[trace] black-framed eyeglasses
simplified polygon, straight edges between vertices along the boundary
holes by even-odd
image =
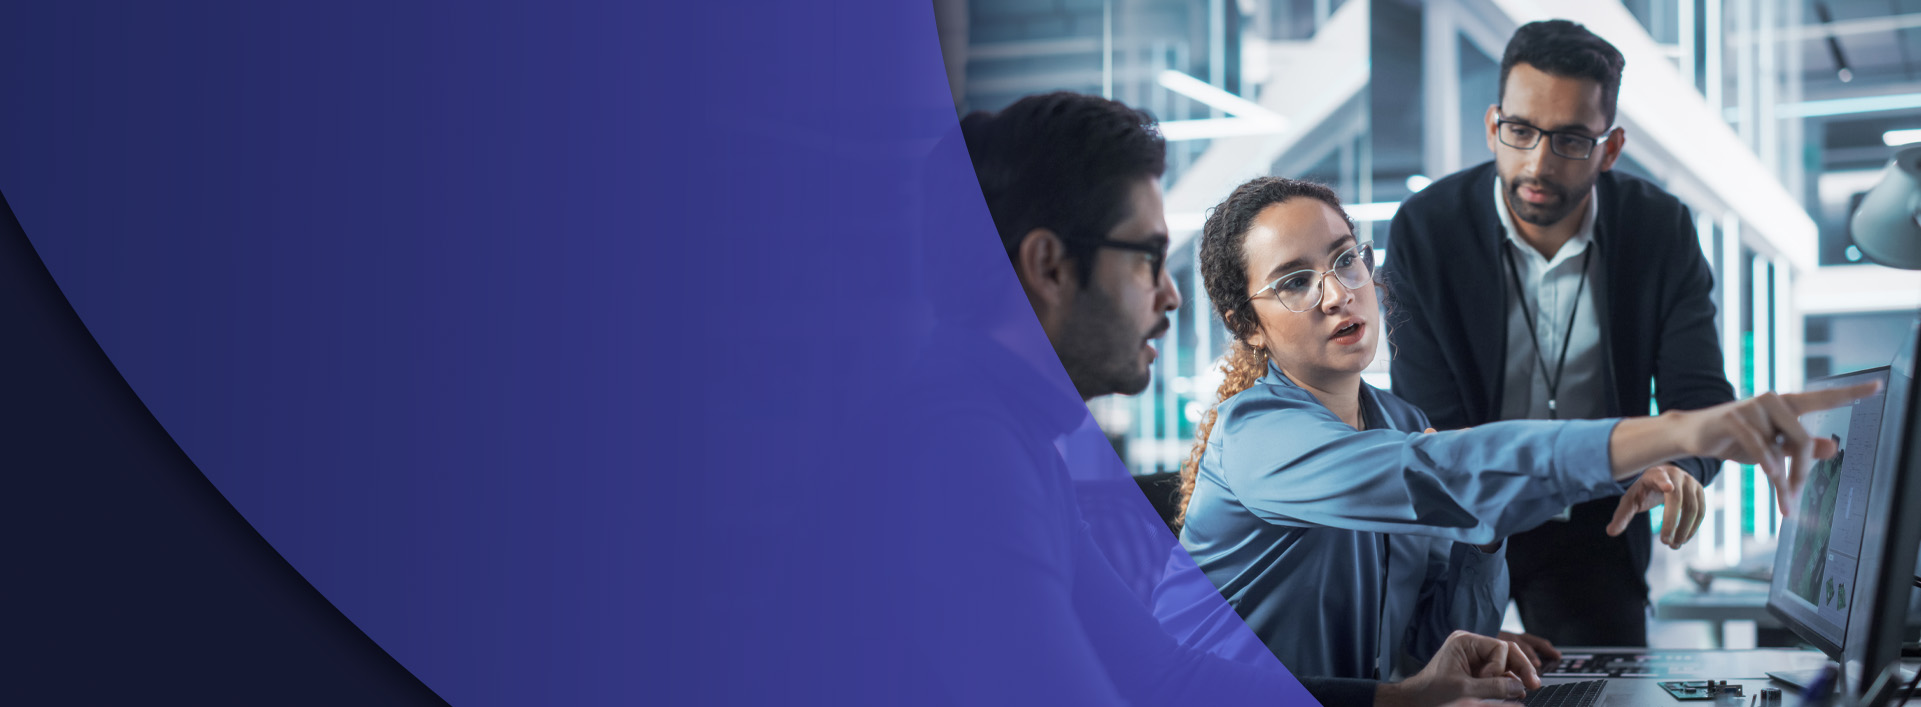
[[[1325,289],[1322,284],[1328,274],[1333,276],[1350,291],[1370,284],[1373,265],[1372,243],[1359,243],[1335,256],[1332,267],[1324,271],[1305,269],[1285,274],[1250,295],[1250,299],[1256,299],[1271,290],[1283,306],[1296,313],[1308,312],[1320,306],[1323,300]]]
[[[1162,275],[1168,256],[1168,245],[1165,241],[1147,242],[1130,242],[1101,237],[1079,237],[1072,240],[1101,247],[1132,251],[1145,255],[1152,272],[1151,281],[1158,283]]]
[[[1520,150],[1531,150],[1538,146],[1545,136],[1552,152],[1561,157],[1572,160],[1586,160],[1592,155],[1595,147],[1607,139],[1611,130],[1604,130],[1602,136],[1594,137],[1571,131],[1552,131],[1497,116],[1497,136],[1501,143]]]

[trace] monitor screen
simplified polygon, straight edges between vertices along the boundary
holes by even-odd
[[[1811,435],[1834,440],[1840,450],[1831,458],[1814,463],[1791,516],[1786,520],[1777,550],[1774,579],[1771,584],[1769,604],[1800,636],[1836,656],[1846,642],[1850,613],[1856,603],[1854,594],[1868,516],[1868,503],[1873,489],[1886,395],[1884,391],[1852,405],[1802,416],[1801,421]],[[1847,385],[1873,380],[1888,381],[1887,367],[1827,378],[1809,385],[1810,389]]]

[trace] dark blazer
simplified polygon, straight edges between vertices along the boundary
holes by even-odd
[[[1393,393],[1423,409],[1438,430],[1473,426],[1499,420],[1506,367],[1509,280],[1500,254],[1506,237],[1494,204],[1495,163],[1489,162],[1440,179],[1403,202],[1392,222],[1379,282],[1386,285]],[[1606,411],[1611,416],[1646,416],[1652,396],[1662,410],[1698,409],[1734,400],[1734,391],[1726,379],[1713,302],[1713,274],[1700,248],[1690,211],[1673,196],[1640,179],[1609,170],[1597,182],[1594,244],[1602,258],[1598,278],[1603,285],[1597,303],[1605,365]],[[1638,566],[1646,568],[1652,539],[1646,523],[1630,524],[1630,542]],[[1705,484],[1714,479],[1720,461],[1695,457],[1675,462]]]

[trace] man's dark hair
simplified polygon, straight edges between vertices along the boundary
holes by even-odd
[[[982,194],[1010,260],[1026,234],[1037,228],[1047,228],[1062,237],[1068,255],[1075,260],[1083,288],[1089,283],[1095,246],[1090,240],[1101,238],[1126,217],[1127,184],[1144,177],[1158,178],[1165,170],[1165,143],[1150,114],[1101,97],[1065,92],[1028,96],[997,112],[975,112],[961,120],[961,128]]]
[[[1602,108],[1610,128],[1614,123],[1620,82],[1625,60],[1615,47],[1580,24],[1566,20],[1548,20],[1528,23],[1517,30],[1506,47],[1501,64],[1497,103],[1502,99],[1510,72],[1516,64],[1526,63],[1543,72],[1562,77],[1594,80],[1603,87]]]

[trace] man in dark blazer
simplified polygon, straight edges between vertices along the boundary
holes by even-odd
[[[1674,197],[1645,181],[1610,171],[1627,138],[1614,119],[1623,59],[1616,49],[1575,22],[1550,21],[1522,26],[1511,39],[1502,61],[1499,103],[1486,113],[1487,142],[1496,159],[1439,180],[1406,200],[1392,221],[1380,282],[1387,288],[1393,392],[1425,410],[1437,429],[1462,428],[1504,419],[1636,416],[1649,414],[1651,396],[1662,411],[1703,408],[1732,400],[1716,330],[1712,272],[1701,251],[1690,211]],[[1646,510],[1664,504],[1663,542],[1678,548],[1698,527],[1704,505],[1701,486],[1713,480],[1719,461],[1683,458],[1643,473],[1661,482],[1662,492],[1580,504],[1561,519],[1509,539],[1511,590],[1528,633],[1562,645],[1646,645],[1646,582],[1653,540]]]

